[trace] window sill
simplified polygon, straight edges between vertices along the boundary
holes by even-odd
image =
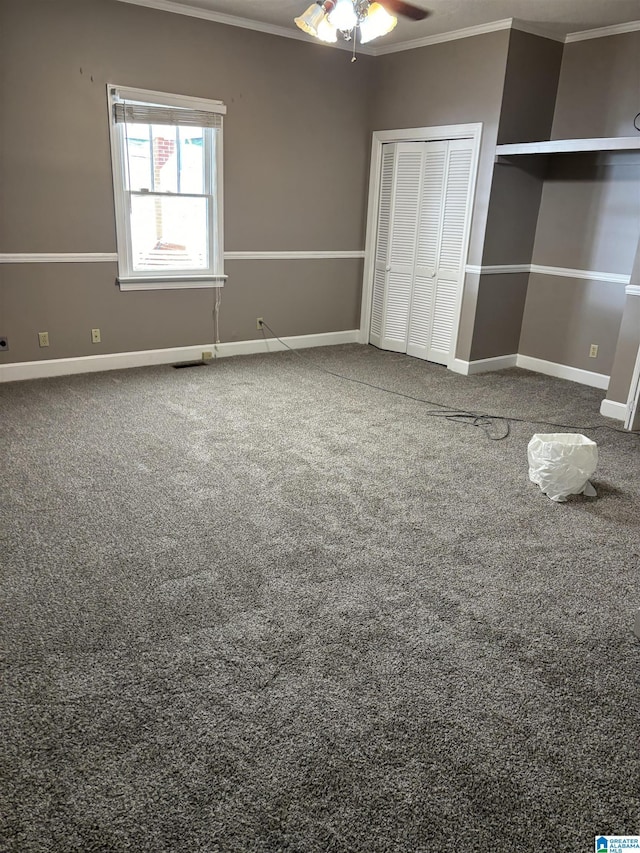
[[[165,277],[118,277],[117,280],[121,291],[163,290],[178,289],[195,289],[223,287],[227,277],[226,275],[195,275],[193,276]]]

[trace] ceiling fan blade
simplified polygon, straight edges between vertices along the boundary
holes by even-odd
[[[382,4],[388,12],[397,14],[411,19],[416,21],[423,20],[428,17],[431,13],[412,4],[398,0],[382,0]]]

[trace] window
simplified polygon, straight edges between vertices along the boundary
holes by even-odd
[[[118,280],[122,290],[209,287],[222,286],[225,280],[223,264],[222,179],[222,118],[227,109],[221,102],[111,86],[108,91],[118,254]]]

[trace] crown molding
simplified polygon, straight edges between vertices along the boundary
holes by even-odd
[[[545,29],[543,26],[539,26],[519,19],[513,19],[513,29],[536,36],[557,41],[561,43],[565,43],[565,36],[561,34],[555,33]]]
[[[599,28],[569,33],[565,38],[565,43],[569,43],[597,38],[612,36],[632,32],[640,31],[640,21],[635,21],[622,24]]]
[[[168,0],[117,0],[120,2],[196,18],[216,23],[247,29],[281,37],[302,41],[311,44],[352,51],[352,44],[342,41],[328,44],[308,36],[300,30],[285,27],[217,12]],[[373,49],[358,44],[358,54],[373,55]]]
[[[358,54],[376,56],[394,53],[485,34],[507,29],[514,29],[534,35],[564,43],[568,43],[626,33],[640,30],[640,21],[575,32],[563,36],[546,30],[542,27],[517,19],[508,18],[489,23],[451,31],[435,35],[377,47],[358,45]],[[324,44],[298,30],[218,12],[169,0],[117,0],[119,2],[196,18],[220,24],[242,28],[322,46],[344,50],[351,52],[352,48],[350,43],[339,41],[334,44]]]
[[[173,13],[223,24],[262,32],[273,35],[307,41],[302,31],[295,31],[288,28],[221,13],[198,7],[166,0],[117,0],[120,2]]]
[[[352,51],[352,44],[342,41],[331,44],[322,43],[298,30],[217,12],[168,0],[117,0],[120,2],[197,18],[213,22],[252,30],[272,35],[303,41],[309,44],[319,44],[329,47]],[[358,54],[374,56],[403,51],[421,47],[460,39],[511,28],[514,24],[513,19],[510,18],[414,40],[377,47],[358,45]]]
[[[512,28],[514,19],[509,18],[485,24],[474,26],[426,37],[414,39],[404,42],[380,46],[372,49],[373,56],[389,54],[456,40]]]

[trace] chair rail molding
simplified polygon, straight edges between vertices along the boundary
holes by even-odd
[[[224,260],[290,260],[363,259],[365,255],[364,250],[357,249],[353,250],[301,250],[253,251],[224,251]],[[0,255],[0,264],[61,263],[117,263],[118,259],[117,253],[6,253]]]
[[[117,253],[6,253],[0,255],[0,263],[5,264],[36,263],[116,263],[118,259]]]
[[[573,278],[619,284],[629,286],[630,275],[617,273],[551,266],[531,263],[527,264],[465,265],[465,273],[480,275],[499,275],[519,273],[532,273],[567,278]]]

